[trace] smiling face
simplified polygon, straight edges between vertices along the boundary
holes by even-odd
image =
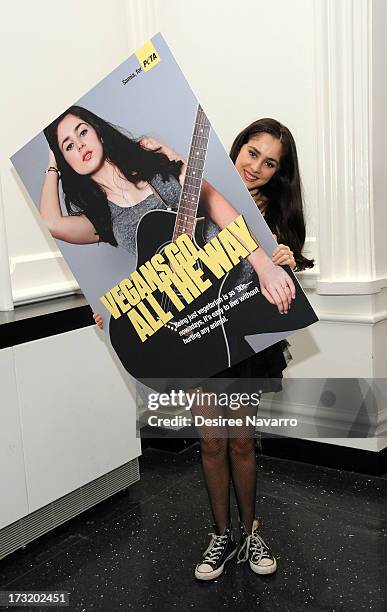
[[[270,181],[273,176],[279,169],[282,152],[282,145],[280,140],[265,132],[254,134],[247,143],[242,146],[235,163],[235,166],[247,188],[250,190],[258,189]]]
[[[66,161],[74,171],[81,175],[90,175],[100,169],[104,160],[104,155],[102,143],[96,131],[91,125],[74,115],[69,114],[65,116],[58,125],[57,132],[58,144],[63,156]]]

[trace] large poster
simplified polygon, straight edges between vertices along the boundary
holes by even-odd
[[[273,236],[191,89],[161,34],[157,34],[13,156],[12,162],[56,241],[93,310],[101,314],[112,345],[126,369],[136,379],[206,378],[316,321],[316,315],[289,267],[265,266],[265,282],[280,283],[286,291],[292,293],[291,307],[285,315],[261,288],[259,273],[276,246]]]

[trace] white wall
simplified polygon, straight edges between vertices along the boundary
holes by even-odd
[[[270,1],[245,0],[241,4],[219,0],[198,0],[194,3],[171,0],[167,2],[159,0],[157,4],[160,17],[160,28],[173,50],[188,80],[201,102],[216,130],[227,149],[241,129],[259,117],[274,117],[290,128],[295,137],[299,153],[306,198],[308,225],[308,235],[315,236],[317,231],[316,196],[316,154],[315,77],[313,46],[313,4],[310,0]]]
[[[33,205],[13,170],[9,157],[59,114],[127,57],[129,45],[125,15],[126,8],[123,0],[115,0],[112,4],[102,0],[68,0],[64,2],[15,0],[3,9],[0,43],[0,52],[2,60],[2,83],[6,85],[0,98],[1,119],[0,168],[14,297],[17,302],[36,298],[39,294],[62,293],[77,287],[74,279],[40,220]]]

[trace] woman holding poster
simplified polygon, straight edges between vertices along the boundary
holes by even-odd
[[[226,562],[235,556],[237,549],[230,522],[230,485],[232,480],[238,503],[241,537],[238,558],[240,562],[249,561],[250,568],[257,574],[270,574],[276,571],[277,563],[268,546],[258,532],[258,522],[255,518],[256,483],[256,465],[254,427],[227,428],[200,427],[202,465],[213,516],[215,530],[210,543],[195,571],[196,578],[203,580],[213,580],[222,573]],[[305,238],[305,226],[297,152],[293,136],[287,128],[273,119],[260,119],[250,125],[239,134],[232,145],[230,155],[242,179],[279,243],[272,256],[272,263],[279,265],[288,265],[293,269],[303,270],[314,266],[313,262],[302,254]],[[218,378],[259,378],[267,381],[265,391],[279,391],[282,373],[287,364],[284,355],[285,343],[280,342],[256,354],[250,349],[250,357],[219,373]],[[236,413],[225,409],[221,415],[226,417],[253,416],[258,408],[252,406]],[[210,407],[198,406],[192,410],[193,415],[219,416],[219,408],[215,411]],[[101,315],[94,315],[97,324],[102,327]]]
[[[262,575],[273,574],[277,568],[277,561],[258,531],[259,523],[255,516],[257,468],[255,450],[254,425],[236,427],[200,427],[202,465],[213,516],[215,531],[201,561],[196,567],[195,576],[201,580],[213,580],[222,573],[226,562],[236,555],[238,548],[234,540],[230,518],[230,485],[232,481],[237,501],[240,524],[240,541],[238,555],[238,563],[248,561],[253,572]],[[241,177],[279,243],[272,256],[273,263],[301,270],[312,267],[315,263],[302,254],[305,238],[305,226],[298,160],[295,142],[289,130],[277,121],[270,119],[260,119],[247,127],[237,136],[232,146],[230,155]],[[284,355],[284,343],[280,342],[254,354],[217,375],[221,378],[256,378],[268,380],[262,387],[267,391],[279,391],[282,372],[287,365]],[[222,415],[229,418],[253,416],[257,410],[256,405],[234,411],[224,408]],[[199,407],[191,411],[195,414],[214,415],[214,409],[210,405],[207,409]]]

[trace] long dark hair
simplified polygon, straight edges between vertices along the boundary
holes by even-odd
[[[117,247],[117,242],[113,233],[111,215],[105,190],[87,175],[81,175],[74,171],[65,160],[58,143],[57,132],[59,123],[69,114],[74,115],[92,126],[103,143],[104,158],[109,160],[117,167],[127,180],[134,184],[144,181],[150,182],[156,174],[160,174],[165,182],[172,175],[178,179],[180,173],[182,162],[171,162],[168,157],[157,149],[153,151],[143,148],[139,142],[123,132],[121,128],[114,126],[85,108],[78,106],[72,106],[63,113],[48,126],[44,130],[44,134],[55,157],[60,173],[66,208],[69,215],[85,214],[95,228],[100,240]]]
[[[231,147],[230,156],[234,164],[243,145],[247,143],[255,134],[266,133],[281,141],[282,151],[279,168],[267,184],[260,188],[260,193],[268,199],[268,205],[265,211],[265,219],[271,229],[277,236],[278,242],[288,245],[293,251],[298,270],[314,267],[314,260],[309,259],[302,255],[302,251],[305,241],[305,225],[301,182],[299,170],[297,151],[294,139],[289,129],[274,119],[268,118],[263,118],[252,123],[238,134]]]

